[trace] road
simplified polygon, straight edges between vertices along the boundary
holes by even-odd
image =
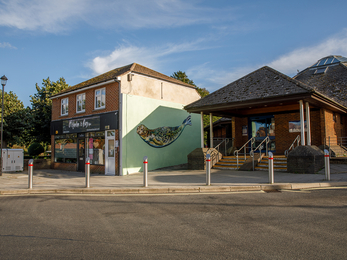
[[[347,259],[347,226],[346,222],[347,210],[347,188],[335,188],[326,190],[238,193],[208,194],[156,195],[93,196],[55,195],[21,196],[0,196],[0,259],[7,259],[183,259]]]

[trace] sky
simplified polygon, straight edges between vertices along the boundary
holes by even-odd
[[[30,96],[37,93],[35,85],[42,86],[43,79],[49,78],[55,82],[62,76],[72,86],[108,71],[135,62],[169,76],[178,71],[184,71],[195,84],[212,92],[265,65],[269,66],[291,77],[323,57],[330,55],[339,55],[347,57],[347,25],[346,16],[347,0],[316,1],[300,0],[283,1],[211,0],[73,0],[0,0],[0,76],[5,75],[8,79],[5,91],[13,91],[26,106],[31,106]]]

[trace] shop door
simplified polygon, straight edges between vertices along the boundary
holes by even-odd
[[[86,161],[85,152],[85,140],[84,138],[82,139],[78,139],[78,171],[85,171],[85,159]]]
[[[115,141],[115,131],[113,130],[111,131],[106,131],[106,141],[105,139],[106,147],[105,166],[105,174],[108,175],[115,175],[115,160],[116,156]]]

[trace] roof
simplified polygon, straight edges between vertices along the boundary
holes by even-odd
[[[177,84],[187,87],[194,88],[196,87],[181,81],[165,75],[155,71],[136,63],[133,63],[128,65],[109,71],[100,75],[78,84],[70,87],[62,91],[57,94],[52,96],[53,97],[57,95],[61,95],[61,94],[73,91],[101,83],[106,82],[110,80],[116,79],[116,78],[125,74],[132,73],[136,73],[147,76]]]
[[[185,107],[188,111],[191,109],[207,106],[226,105],[230,103],[241,102],[284,96],[294,94],[312,93],[312,88],[305,84],[289,77],[267,66],[265,66],[233,82],[201,99],[190,104]]]
[[[311,86],[314,90],[335,101],[346,107],[347,107],[347,58],[340,56],[329,56],[321,59],[313,65],[302,71],[297,75],[294,78],[299,81]]]

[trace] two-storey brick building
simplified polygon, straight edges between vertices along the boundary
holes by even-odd
[[[52,112],[51,133],[53,168],[60,169],[84,171],[86,158],[90,159],[92,172],[104,173],[110,175],[124,175],[142,170],[144,155],[149,157],[149,169],[153,169],[186,163],[188,154],[196,148],[201,146],[201,119],[199,115],[189,115],[182,107],[201,98],[194,87],[190,85],[135,63],[123,67],[115,69],[71,87],[51,97],[52,101]]]

